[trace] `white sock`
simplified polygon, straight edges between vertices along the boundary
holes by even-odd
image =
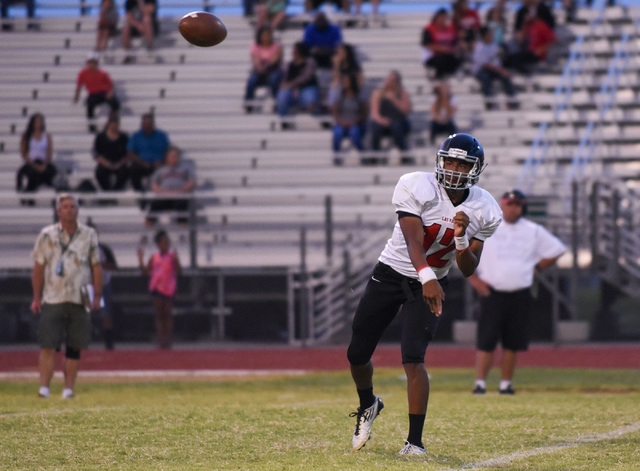
[[[64,388],[63,390],[62,397],[64,398],[68,398],[73,396],[73,390],[69,388]]]
[[[511,381],[509,380],[502,380],[501,379],[499,388],[500,390],[504,390],[506,389],[511,385]]]
[[[485,380],[478,379],[475,383],[475,386],[478,386],[484,389],[486,389],[486,384]]]
[[[50,391],[49,387],[41,386],[39,390],[39,395],[43,397],[47,397],[47,399],[50,395]]]

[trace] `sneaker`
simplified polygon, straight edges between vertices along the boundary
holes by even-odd
[[[512,385],[510,384],[504,389],[499,389],[499,394],[502,395],[514,395],[515,393],[515,391]]]
[[[63,391],[62,396],[63,399],[69,399],[74,398],[74,393],[72,389],[65,388]]]
[[[407,441],[405,441],[405,445],[404,446],[399,452],[400,455],[427,455],[426,449],[417,445],[412,444]]]
[[[475,395],[482,395],[486,393],[486,388],[481,387],[480,385],[476,385],[474,388],[472,393]]]
[[[48,387],[40,387],[38,394],[38,397],[41,398],[49,398],[50,396],[50,391]]]
[[[374,396],[375,398],[373,405],[366,409],[358,408],[357,412],[350,413],[350,417],[356,417],[356,427],[353,435],[352,446],[354,451],[361,449],[365,445],[369,438],[371,433],[371,427],[374,420],[377,417],[384,406],[382,399],[378,396]]]

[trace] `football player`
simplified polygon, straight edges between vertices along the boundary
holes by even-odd
[[[485,166],[483,147],[472,135],[458,133],[446,138],[437,153],[434,173],[416,172],[403,175],[396,186],[392,199],[398,219],[391,236],[381,254],[354,316],[351,341],[347,353],[353,379],[359,396],[360,407],[350,415],[356,417],[356,426],[352,442],[353,449],[358,450],[364,446],[369,438],[373,422],[384,406],[381,398],[373,394],[373,366],[371,358],[382,335],[401,307],[401,346],[402,360],[408,382],[409,434],[400,455],[425,455],[426,451],[422,441],[422,432],[427,410],[429,391],[429,381],[424,362],[426,350],[435,333],[445,297],[443,288],[446,284],[447,274],[455,260],[465,278],[473,274],[479,262],[484,241],[491,236],[501,222],[502,214],[499,205],[487,191],[475,186]]]

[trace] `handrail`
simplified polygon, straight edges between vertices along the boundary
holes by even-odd
[[[307,345],[318,344],[330,340],[335,333],[346,327],[348,320],[353,314],[356,304],[362,293],[368,279],[376,257],[389,236],[389,230],[397,219],[393,216],[376,230],[368,231],[365,235],[355,238],[343,247],[342,262],[334,266],[330,266],[324,271],[313,275],[310,282],[311,286],[307,286],[309,304],[308,314],[309,336],[305,339]],[[297,283],[296,287],[301,288],[301,284]]]
[[[573,156],[571,165],[565,177],[562,192],[566,194],[571,183],[575,180],[581,178],[595,151],[596,147],[602,143],[602,139],[593,136],[595,131],[601,128],[602,123],[613,106],[621,75],[625,72],[630,60],[630,53],[628,49],[630,42],[630,35],[627,33],[622,36],[609,65],[606,77],[601,85],[596,101],[598,109],[597,119],[589,121],[583,132],[578,148]],[[640,25],[640,20],[637,20],[634,25],[637,32]]]
[[[576,77],[581,75],[587,53],[585,49],[585,35],[580,35],[575,41],[562,73],[560,81],[554,90],[554,108],[551,120],[539,124],[538,131],[523,165],[523,168],[515,186],[528,194],[532,191],[540,167],[545,160],[553,139],[548,136],[549,130],[560,121],[561,113],[566,110],[570,101]],[[599,13],[598,17],[594,19],[590,27],[590,36],[597,29],[604,20],[605,11],[603,6]]]
[[[640,238],[640,192],[636,189],[627,186],[621,182],[598,180],[592,183],[590,216],[591,222],[591,246],[593,265],[598,274],[629,295],[636,297],[640,296]]]

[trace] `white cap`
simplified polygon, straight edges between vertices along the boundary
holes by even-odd
[[[87,56],[86,60],[88,61],[92,61],[93,60],[98,62],[99,60],[99,54],[95,52],[90,52]]]

